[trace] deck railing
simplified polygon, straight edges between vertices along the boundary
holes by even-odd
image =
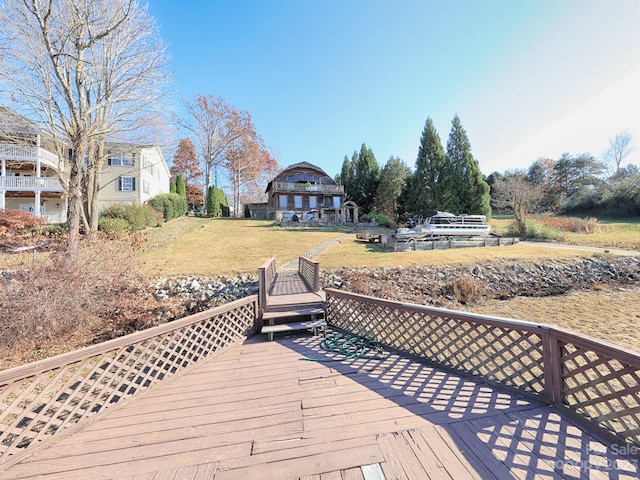
[[[23,190],[32,191],[41,191],[64,192],[65,190],[59,178],[55,177],[3,176],[0,176],[0,189],[11,191],[19,191]]]
[[[277,182],[275,182],[275,192],[292,192],[329,193],[327,194],[336,193],[344,193],[344,186],[340,185],[317,184],[305,183]]]
[[[109,407],[144,390],[159,381],[255,332],[257,312],[257,297],[253,295],[228,304],[156,327],[43,361],[0,372],[0,464],[14,461],[26,448],[54,435],[62,433]]]
[[[264,311],[266,306],[270,288],[276,276],[276,261],[275,257],[270,257],[258,270],[259,296],[259,306],[260,312]],[[259,318],[263,315],[260,313]]]
[[[305,257],[299,257],[299,272],[302,277],[312,292],[316,292],[320,291],[320,267],[318,262],[309,259]]]
[[[42,162],[53,168],[60,168],[64,171],[64,163],[59,161],[57,154],[51,152],[40,147],[22,145],[0,144],[0,157],[9,160],[25,161],[35,163],[38,157],[39,157]]]
[[[637,451],[640,444],[640,353],[626,349],[560,328],[540,324],[384,300],[326,288],[328,324],[374,339],[383,344],[442,366],[469,374],[556,406],[576,420],[607,435],[612,441],[625,442]]]

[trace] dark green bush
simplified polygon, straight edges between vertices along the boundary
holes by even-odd
[[[374,223],[379,226],[389,228],[393,228],[394,224],[391,220],[384,215],[375,213],[370,213],[362,216],[361,220],[369,222]]]
[[[102,210],[100,217],[109,218],[118,218],[126,220],[130,227],[130,231],[135,231],[142,230],[148,227],[157,225],[158,222],[154,211],[146,205],[129,205],[113,204]]]
[[[188,211],[188,204],[186,198],[183,197],[175,193],[170,193],[166,194],[160,194],[155,196],[147,201],[147,204],[157,211],[163,214],[164,221],[167,222],[177,217],[186,215]]]

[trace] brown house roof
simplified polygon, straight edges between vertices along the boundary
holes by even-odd
[[[336,183],[325,171],[318,167],[310,163],[306,162],[300,162],[289,166],[284,169],[273,179],[268,183],[264,193],[267,193],[271,190],[273,182],[279,178],[287,174],[293,170],[304,169],[308,169],[316,171],[319,174],[327,178],[334,184]]]

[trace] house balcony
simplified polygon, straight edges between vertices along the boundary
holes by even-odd
[[[275,192],[279,193],[282,192],[304,192],[313,193],[336,194],[344,194],[344,187],[340,185],[301,183],[275,182]]]
[[[0,190],[7,191],[23,191],[58,192],[64,192],[65,190],[59,179],[56,177],[38,177],[16,176],[0,176]]]
[[[47,150],[40,147],[18,145],[0,144],[0,160],[27,162],[36,163],[37,159],[39,158],[42,164],[54,169],[58,169],[61,164],[63,170],[64,168],[64,163],[60,163],[57,155]]]

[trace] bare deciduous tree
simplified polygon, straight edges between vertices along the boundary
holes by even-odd
[[[526,224],[528,215],[536,211],[540,205],[545,195],[545,191],[543,185],[527,181],[524,174],[519,172],[507,172],[504,178],[496,179],[493,185],[493,189],[492,200],[495,207],[510,210],[513,212],[516,223],[518,227],[520,237],[526,238]]]
[[[194,134],[201,159],[204,166],[204,179],[205,187],[203,191],[207,192],[211,183],[211,175],[215,176],[213,186],[218,187],[218,168],[226,160],[226,156],[242,136],[248,113],[239,111],[220,97],[212,95],[206,95],[197,94],[192,101],[185,102],[187,117],[181,121],[183,126]]]
[[[154,24],[145,7],[141,7],[137,0],[90,0],[83,2],[71,0],[6,0],[0,11],[0,41],[5,47],[0,52],[0,63],[4,71],[3,86],[19,107],[37,116],[54,141],[60,162],[64,156],[63,146],[70,147],[70,172],[62,178],[69,198],[67,225],[70,236],[69,253],[74,258],[78,243],[81,219],[89,231],[97,227],[97,208],[98,175],[105,156],[105,142],[136,128],[157,97],[166,61],[163,47]]]
[[[609,139],[609,148],[605,153],[604,157],[605,161],[612,163],[615,167],[615,173],[620,172],[622,162],[632,153],[634,149],[631,145],[633,137],[631,133],[627,130],[619,133],[612,139]]]
[[[228,171],[232,185],[232,205],[234,216],[238,216],[240,212],[240,206],[244,200],[254,196],[258,181],[265,178],[263,173],[276,171],[278,167],[277,162],[265,147],[262,139],[255,131],[249,117],[247,117],[243,129],[243,134],[230,151],[224,164]]]

